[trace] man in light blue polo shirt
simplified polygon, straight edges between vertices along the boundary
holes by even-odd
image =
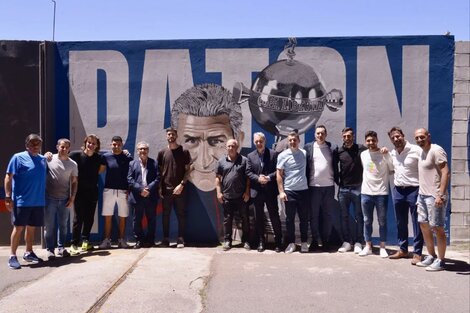
[[[285,242],[287,246],[285,253],[291,253],[296,250],[295,239],[295,225],[294,223],[296,212],[299,217],[299,224],[301,236],[301,252],[304,253],[308,252],[308,246],[307,242],[308,238],[308,187],[306,173],[306,151],[299,148],[300,139],[297,132],[292,132],[288,134],[289,149],[285,150],[278,156],[276,176],[280,199],[285,202],[286,210],[286,224],[287,232],[285,238]]]

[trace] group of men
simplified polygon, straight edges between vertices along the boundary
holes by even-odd
[[[125,238],[125,224],[131,208],[133,213],[133,231],[137,243],[132,248],[149,247],[155,245],[156,207],[161,196],[163,206],[163,235],[162,246],[169,246],[170,213],[174,205],[178,221],[177,248],[184,248],[185,203],[184,186],[188,176],[191,159],[189,153],[176,143],[177,131],[171,128],[166,131],[168,145],[158,153],[158,161],[149,157],[149,144],[142,141],[137,144],[138,158],[134,159],[123,148],[122,138],[116,135],[112,139],[110,152],[100,153],[100,140],[96,135],[90,134],[85,137],[81,150],[70,152],[70,141],[64,137],[57,141],[57,154],[48,153],[41,155],[42,138],[36,134],[30,134],[25,141],[26,151],[15,154],[10,160],[4,182],[5,190],[5,205],[11,213],[13,228],[11,236],[11,254],[8,262],[9,268],[16,269],[22,268],[15,253],[22,233],[25,228],[26,251],[22,259],[27,262],[38,263],[44,261],[33,252],[34,235],[35,227],[43,226],[48,260],[54,260],[57,255],[64,257],[93,249],[93,245],[89,241],[98,199],[98,186],[99,174],[106,171],[103,194],[104,238],[99,247],[103,249],[111,248],[112,218],[116,210],[119,217],[118,228],[118,248],[129,248]],[[70,209],[74,212],[70,253],[65,247],[67,232],[67,224]],[[147,232],[143,230],[143,220],[144,214],[147,220]]]
[[[295,234],[295,216],[299,218],[300,242],[300,252],[305,253],[320,248],[329,252],[336,205],[335,194],[335,184],[339,186],[338,197],[341,218],[339,232],[343,243],[337,251],[343,253],[352,250],[360,256],[371,255],[373,250],[372,239],[374,208],[377,212],[380,242],[379,255],[384,258],[397,259],[408,257],[408,214],[411,214],[414,235],[413,242],[414,249],[411,264],[424,267],[429,271],[438,271],[444,269],[446,238],[444,230],[448,196],[449,170],[445,151],[440,146],[431,143],[431,135],[425,128],[415,130],[416,145],[406,141],[403,131],[398,127],[393,127],[388,134],[394,148],[391,152],[378,146],[378,137],[376,131],[367,131],[364,137],[365,145],[354,143],[354,130],[348,127],[342,130],[343,144],[339,148],[326,140],[328,130],[322,125],[315,128],[315,141],[300,148],[300,136],[294,131],[287,136],[289,147],[278,154],[274,151],[266,148],[266,139],[264,133],[255,133],[253,138],[256,149],[245,157],[239,154],[239,143],[233,138],[226,143],[227,155],[219,160],[216,167],[216,183],[217,197],[224,209],[224,237],[223,250],[229,250],[232,246],[232,223],[235,213],[239,213],[242,223],[242,242],[245,249],[251,249],[248,235],[248,200],[254,203],[258,251],[264,251],[266,231],[264,210],[265,205],[273,228],[276,253],[285,247],[285,253],[291,253],[297,250]],[[397,223],[399,250],[389,256],[385,246],[387,238],[387,213],[389,189],[391,189]],[[285,204],[286,230],[283,244],[277,197]],[[422,249],[425,242],[429,255],[423,259]],[[438,248],[437,255],[434,248],[433,231],[436,235]],[[310,225],[311,243],[308,243]],[[350,212],[351,205],[353,209],[352,220]]]

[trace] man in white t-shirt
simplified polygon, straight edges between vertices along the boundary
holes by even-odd
[[[363,179],[361,187],[361,204],[364,216],[364,234],[366,245],[358,256],[366,256],[372,254],[372,242],[371,237],[372,233],[373,213],[374,207],[376,207],[379,226],[380,246],[380,256],[387,259],[388,255],[385,246],[387,231],[387,209],[388,199],[389,175],[393,170],[393,165],[392,160],[388,152],[382,153],[378,146],[378,139],[376,131],[367,131],[365,135],[365,142],[368,150],[361,152],[361,160],[363,167]]]
[[[448,201],[448,195],[447,191],[450,176],[446,153],[443,148],[435,144],[431,144],[431,135],[425,128],[420,128],[415,131],[415,138],[417,145],[423,149],[418,163],[419,175],[418,215],[418,221],[420,224],[427,250],[429,254],[423,261],[416,264],[417,266],[426,267],[426,271],[439,271],[444,270],[445,263],[444,262],[446,247],[446,237],[444,228]],[[436,257],[434,242],[433,231],[435,233],[437,241],[438,252]]]
[[[308,181],[310,200],[309,221],[311,229],[312,239],[310,250],[314,250],[317,248],[319,236],[321,238],[323,251],[329,251],[329,241],[333,223],[333,211],[336,205],[335,198],[335,179],[339,170],[333,165],[339,163],[333,159],[337,156],[334,151],[337,147],[326,141],[327,131],[325,125],[318,125],[315,131],[315,142],[307,144],[304,148],[306,152],[307,160],[307,171],[306,173]]]
[[[422,260],[422,250],[424,242],[418,221],[417,210],[416,204],[417,200],[419,186],[418,167],[418,162],[422,151],[420,147],[405,140],[404,132],[398,127],[393,127],[388,133],[389,137],[395,148],[390,153],[393,161],[394,169],[394,178],[393,197],[395,212],[397,223],[397,235],[399,248],[397,252],[388,258],[393,259],[408,258],[408,216],[410,213],[413,227],[413,249],[414,255],[411,264],[415,265]]]

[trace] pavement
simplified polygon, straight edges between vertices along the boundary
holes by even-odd
[[[0,247],[0,312],[126,312],[307,312],[470,312],[470,252],[468,244],[450,245],[446,254],[446,272],[427,272],[422,268],[410,265],[410,259],[391,260],[378,257],[378,249],[374,250],[375,255],[360,257],[351,252],[345,253],[308,253],[278,254],[270,250],[260,253],[254,250],[247,251],[238,246],[225,253],[220,247],[155,248],[95,250],[72,257],[43,262],[39,264],[28,264],[19,257],[22,268],[18,270],[9,270],[7,263],[9,247]],[[45,257],[45,250],[35,247],[36,254]],[[24,252],[24,245],[18,248],[18,257]],[[396,247],[390,247],[389,252],[393,252]]]

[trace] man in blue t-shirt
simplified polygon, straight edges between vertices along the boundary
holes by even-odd
[[[128,185],[127,176],[129,168],[129,163],[133,160],[131,156],[123,152],[123,142],[121,136],[113,136],[111,145],[112,151],[102,155],[106,165],[106,170],[105,183],[103,193],[103,205],[102,214],[105,218],[104,239],[100,245],[100,249],[107,249],[111,247],[111,238],[112,218],[115,206],[117,206],[119,221],[119,229],[118,248],[128,248],[127,242],[124,238],[125,232],[126,219],[129,214],[129,208],[127,200],[129,186]]]
[[[36,134],[31,134],[26,137],[25,143],[26,147],[26,151],[14,154],[8,165],[4,182],[5,196],[5,206],[11,213],[11,218],[13,226],[11,237],[11,252],[8,263],[10,268],[20,270],[21,266],[16,256],[16,252],[22,232],[26,228],[25,240],[26,244],[26,251],[22,257],[26,262],[38,263],[42,261],[33,251],[32,245],[34,240],[35,227],[39,227],[44,225],[45,190],[46,184],[46,160],[40,153],[42,141],[41,137]]]

